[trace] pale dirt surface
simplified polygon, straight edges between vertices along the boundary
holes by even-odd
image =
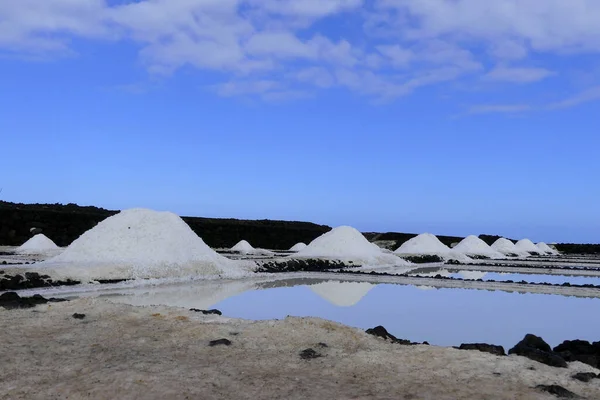
[[[538,392],[534,387],[539,384],[558,384],[588,399],[600,399],[600,380],[584,383],[571,379],[570,375],[582,371],[598,371],[584,364],[572,363],[568,369],[553,368],[518,356],[500,357],[478,352],[430,346],[401,346],[370,336],[359,330],[316,318],[291,318],[281,321],[251,322],[197,314],[180,308],[156,307],[138,307],[110,303],[101,299],[78,299],[70,302],[39,306],[33,309],[0,311],[0,344],[0,399],[274,399],[490,399],[555,399],[552,395]],[[302,361],[298,352],[310,347],[323,354],[321,358]],[[208,347],[208,341],[227,337],[234,343],[230,346]],[[74,312],[87,314],[83,321],[72,318]],[[319,342],[327,343],[327,348],[318,347]]]

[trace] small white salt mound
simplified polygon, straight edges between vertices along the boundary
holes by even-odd
[[[83,280],[100,279],[166,278],[210,276],[237,277],[245,274],[239,264],[218,254],[203,242],[179,216],[169,212],[160,212],[144,209],[129,209],[106,219],[74,241],[62,254],[49,260],[45,263],[48,268],[54,268],[57,274]]]
[[[232,251],[236,251],[242,253],[250,253],[254,251],[255,250],[253,246],[251,246],[249,242],[245,240],[241,240],[235,245],[231,248]]]
[[[470,235],[457,244],[453,249],[455,251],[464,254],[474,256],[483,256],[491,258],[506,258],[503,254],[497,251],[492,248],[486,243],[481,239],[474,235]]]
[[[274,255],[273,252],[265,249],[255,248],[246,240],[242,240],[230,249],[233,251],[236,251],[242,254],[249,255]]]
[[[540,250],[531,240],[527,239],[523,239],[518,241],[515,245],[516,248],[521,251],[530,253],[534,253],[541,254]]]
[[[463,271],[459,271],[459,275],[464,279],[468,280],[472,280],[483,279],[487,273],[488,272],[479,271],[475,271],[461,270]]]
[[[505,255],[529,256],[529,252],[525,252],[517,248],[513,242],[505,238],[499,238],[493,243],[491,247],[495,250]]]
[[[349,307],[358,303],[375,285],[364,282],[345,282],[329,281],[309,286],[311,287],[309,288],[315,293],[324,299],[333,304],[340,307]]]
[[[342,226],[333,229],[313,240],[308,246],[291,257],[312,258],[325,258],[346,261],[351,261],[362,264],[373,265],[389,264],[406,266],[411,264],[393,254],[386,253],[377,246],[369,242],[357,229],[347,226]]]
[[[26,254],[38,254],[42,253],[55,251],[60,249],[53,241],[43,234],[37,234],[31,238],[22,245],[15,250],[17,253]]]
[[[289,249],[291,251],[296,251],[296,252],[301,250],[307,247],[308,246],[304,243],[300,242],[296,244]]]
[[[542,253],[550,254],[555,255],[559,253],[554,249],[547,245],[547,244],[543,242],[540,242],[536,244],[537,249],[538,248],[541,253]]]

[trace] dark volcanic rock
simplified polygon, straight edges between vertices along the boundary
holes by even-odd
[[[322,355],[311,348],[309,348],[300,352],[300,356],[301,358],[306,360],[311,359],[322,357]]]
[[[567,340],[554,348],[554,351],[558,353],[567,361],[579,361],[597,368],[600,367],[600,346],[596,346],[585,340]]]
[[[216,309],[204,310],[193,308],[191,308],[190,311],[197,312],[199,312],[205,315],[209,315],[211,314],[218,315],[222,315],[222,312]]]
[[[515,354],[526,357],[532,360],[551,366],[564,368],[568,367],[566,361],[559,355],[553,352],[548,344],[541,338],[531,334],[527,334],[524,339],[520,341],[517,345],[509,350],[509,354]]]
[[[368,334],[386,339],[391,341],[395,343],[406,345],[416,344],[418,343],[413,343],[408,340],[395,338],[395,336],[391,334],[382,326],[378,326],[374,328],[367,329],[366,332]]]
[[[29,308],[34,307],[39,304],[44,304],[50,302],[57,302],[68,301],[64,299],[57,299],[53,298],[47,299],[38,294],[36,294],[30,297],[20,297],[17,293],[13,292],[7,292],[0,295],[0,307],[7,309]]]
[[[581,397],[559,385],[538,385],[536,388],[554,395],[560,398],[576,399],[580,399]]]
[[[350,264],[352,265],[346,265],[340,261],[319,259],[291,259],[287,260],[274,260],[263,262],[256,261],[259,266],[255,272],[281,273],[285,272],[308,271],[315,272],[352,267],[360,267],[360,265]]]
[[[576,374],[572,376],[572,378],[583,382],[588,382],[592,380],[593,379],[600,379],[600,375],[598,375],[594,373],[589,372],[585,373],[581,372],[582,373],[576,373]]]
[[[213,347],[219,345],[224,345],[229,346],[233,343],[231,341],[225,338],[221,338],[223,339],[214,340],[209,342],[209,346]]]
[[[482,343],[472,343],[468,344],[461,344],[459,349],[464,350],[476,350],[493,354],[501,356],[506,356],[505,349],[501,346],[493,345]]]
[[[86,316],[85,314],[75,313],[71,316],[75,319],[80,319],[80,320],[85,318]]]
[[[35,272],[26,272],[24,277],[18,274],[13,276],[9,275],[4,275],[4,277],[0,279],[0,291],[11,290],[16,290],[36,288],[55,286],[69,286],[79,284],[81,282],[68,279],[65,281],[54,281],[47,275],[41,275]]]

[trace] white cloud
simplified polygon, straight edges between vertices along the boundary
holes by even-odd
[[[223,72],[229,82],[217,87],[221,96],[241,95],[268,98],[298,98],[313,94],[313,90],[340,86],[371,97],[388,100],[409,94],[422,87],[460,80],[479,80],[521,84],[537,82],[559,74],[535,58],[541,52],[568,57],[575,52],[600,52],[600,0],[375,0],[367,5],[363,0],[139,0],[116,4],[107,0],[0,0],[0,52],[20,53],[30,55],[64,54],[75,50],[69,46],[73,38],[117,42],[127,41],[137,46],[140,58],[150,72],[169,74],[184,66]],[[349,29],[344,20],[350,13],[354,22],[364,20],[364,30]],[[563,104],[582,104],[578,97],[565,100]],[[486,74],[483,66],[491,62],[498,65]],[[522,65],[540,65],[535,68],[514,65],[517,61]],[[330,18],[333,24],[316,22]]]
[[[555,72],[542,68],[522,68],[502,66],[499,66],[489,72],[484,77],[484,79],[490,81],[517,83],[530,83],[543,80],[556,74]]]
[[[320,67],[310,67],[301,70],[291,75],[292,78],[297,80],[301,82],[308,83],[318,87],[324,88],[328,88],[334,85],[335,81],[333,76],[327,69]]]
[[[600,3],[596,0],[495,0],[491,1],[473,0],[378,0],[379,6],[384,9],[394,9],[400,11],[402,15],[407,14],[412,22],[412,27],[403,34],[413,38],[441,37],[445,35],[454,35],[464,40],[477,40],[492,43],[498,40],[517,39],[527,41],[533,49],[543,51],[586,50],[600,51]]]

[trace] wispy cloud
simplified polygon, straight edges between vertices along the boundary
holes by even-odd
[[[493,113],[512,114],[516,114],[525,112],[530,111],[533,109],[530,105],[522,104],[511,104],[501,105],[475,105],[470,107],[467,114],[486,114]]]
[[[574,107],[579,105],[585,103],[596,101],[600,101],[600,86],[595,86],[566,99],[549,105],[547,108],[550,109],[562,109]]]
[[[523,83],[528,83],[537,82],[555,75],[557,74],[555,72],[542,68],[524,68],[499,66],[484,75],[484,80],[498,82]]]

